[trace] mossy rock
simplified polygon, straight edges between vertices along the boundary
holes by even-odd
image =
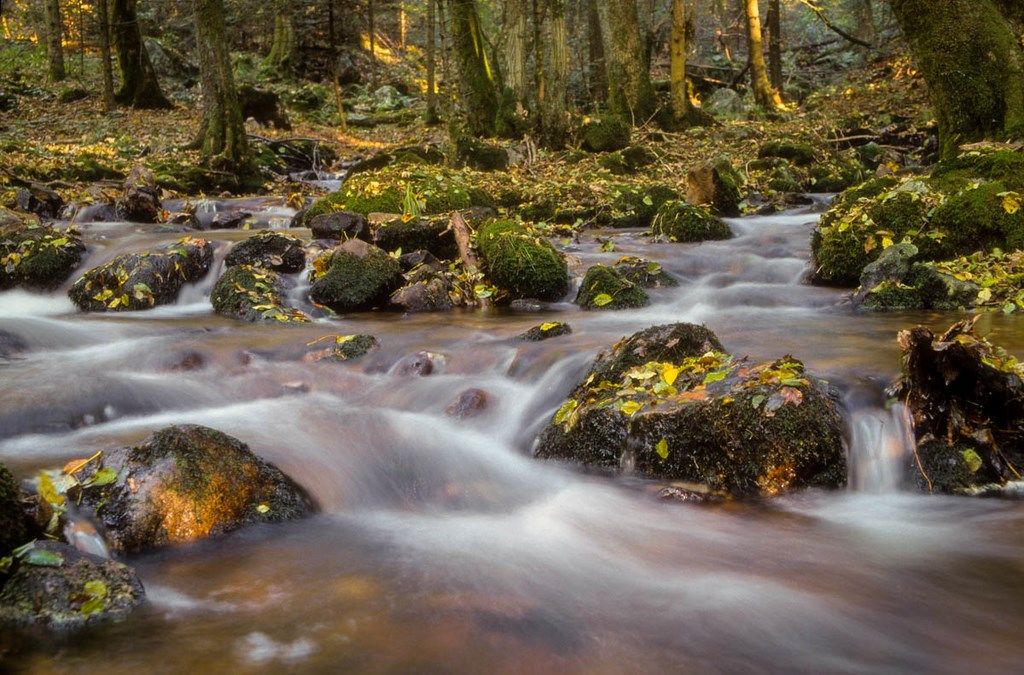
[[[346,362],[360,358],[379,348],[379,342],[376,337],[366,334],[347,335],[331,336],[325,340],[319,340],[309,344],[313,351],[308,352],[304,360],[314,362],[324,360],[328,360],[340,362]]]
[[[73,226],[63,230],[50,226],[42,225],[30,220],[23,220],[12,212],[0,208],[0,290],[15,287],[36,288],[46,290],[52,290],[60,286],[78,266],[86,249],[77,230]]]
[[[605,116],[588,120],[581,129],[582,148],[591,152],[612,152],[626,148],[630,144],[631,134],[631,128],[628,122],[617,116]]]
[[[90,270],[77,280],[68,292],[70,299],[83,311],[137,311],[175,302],[182,287],[187,283],[198,281],[209,271],[213,257],[213,248],[207,240],[187,237],[163,248],[119,256],[106,264]]]
[[[703,165],[688,172],[686,178],[687,185],[686,201],[692,204],[711,206],[715,213],[723,216],[734,217],[741,215],[740,205],[743,198],[741,186],[745,183],[743,177],[733,166],[728,156],[722,155]]]
[[[90,95],[88,91],[81,87],[75,86],[68,86],[60,88],[57,98],[58,102],[66,104],[83,100],[89,98]]]
[[[774,192],[785,193],[802,192],[804,184],[804,178],[800,171],[786,160],[778,163],[769,172],[767,178],[767,187]]]
[[[575,303],[585,310],[613,310],[643,307],[649,304],[649,297],[644,289],[629,280],[622,274],[613,268],[601,265],[595,265],[588,269],[581,283]]]
[[[372,243],[384,250],[390,252],[398,250],[409,252],[421,250],[429,252],[440,260],[450,260],[458,257],[459,251],[453,232],[449,229],[447,219],[439,218],[398,219],[396,218],[374,225],[372,229]]]
[[[28,628],[41,627],[56,631],[66,631],[105,622],[123,620],[145,600],[145,591],[139,578],[133,570],[122,563],[81,552],[66,544],[48,541],[35,541],[0,588],[0,625]],[[41,564],[31,564],[32,559]]]
[[[568,268],[564,257],[546,239],[517,222],[509,220],[496,220],[482,226],[476,234],[476,245],[482,256],[486,274],[492,283],[506,292],[511,300],[530,298],[539,300],[558,301],[568,292]]]
[[[624,278],[642,288],[678,287],[678,281],[663,268],[659,263],[635,257],[628,256],[619,259],[612,268]]]
[[[250,322],[266,321],[284,323],[307,323],[311,319],[298,309],[283,306],[283,289],[279,275],[273,270],[258,266],[243,264],[227,268],[215,284],[211,294],[211,302],[216,313],[224,316]]]
[[[615,175],[625,175],[634,174],[640,169],[657,161],[657,155],[643,146],[631,146],[622,150],[603,155],[598,161],[598,165]]]
[[[475,206],[491,206],[492,202],[487,194],[467,181],[463,173],[440,167],[412,167],[399,165],[386,167],[374,172],[360,173],[348,178],[339,191],[315,201],[304,214],[303,224],[307,225],[315,216],[336,211],[350,211],[365,215],[372,213],[404,214],[407,210],[409,198],[415,202],[420,215],[442,214]]]
[[[452,164],[457,167],[468,167],[483,172],[507,170],[509,162],[509,156],[507,151],[500,146],[477,139],[467,135],[461,135],[455,140],[452,156]]]
[[[865,171],[863,166],[857,161],[845,156],[840,156],[825,162],[812,165],[808,170],[807,191],[813,193],[837,193],[859,184],[865,179]]]
[[[553,338],[571,334],[573,332],[571,326],[565,322],[546,322],[533,327],[518,336],[519,340],[531,342],[537,342]]]
[[[941,272],[933,265],[914,261],[919,251],[910,242],[901,242],[886,249],[876,260],[865,267],[861,277],[861,286],[853,297],[854,306],[877,311],[934,309],[939,310],[950,310],[973,305],[981,288],[977,285]]]
[[[612,210],[610,225],[619,228],[641,228],[650,226],[659,209],[667,202],[680,200],[680,194],[676,189],[668,185],[659,184],[649,185],[620,185],[615,187],[612,199]]]
[[[4,465],[0,463],[0,558],[9,554],[11,550],[25,542],[29,535],[25,516],[21,504],[21,494],[19,488],[12,475]]]
[[[139,445],[105,451],[95,470],[112,469],[118,478],[109,484],[83,490],[83,506],[93,510],[102,523],[106,540],[112,550],[121,553],[135,553],[170,545],[182,544],[224,534],[252,524],[281,522],[306,516],[314,511],[314,503],[307,493],[276,467],[260,459],[241,441],[219,431],[204,426],[181,425],[164,428]]]
[[[305,266],[305,252],[301,240],[293,236],[271,231],[264,231],[234,245],[225,259],[225,266],[247,265],[258,266],[282,273],[299,273]]]
[[[955,192],[980,179],[984,181],[1001,181],[1010,189],[1016,191],[1024,190],[1024,150],[1002,150],[990,149],[965,153],[955,158],[943,161],[936,166],[931,175],[931,182],[939,189],[945,192]]]
[[[771,496],[804,487],[840,487],[845,481],[846,471],[841,419],[836,402],[820,382],[807,375],[801,362],[788,356],[776,361],[752,364],[717,350],[669,360],[643,352],[641,363],[614,371],[593,369],[541,434],[536,454],[537,458],[561,459],[613,471],[629,464],[639,475],[687,482],[700,491],[732,497]],[[661,353],[671,351],[667,344],[661,343]]]
[[[386,305],[390,295],[402,283],[401,269],[398,261],[376,246],[357,240],[350,240],[334,250],[322,254],[315,262],[311,278],[310,299],[339,313],[362,311]]]
[[[815,158],[814,148],[810,144],[797,141],[779,140],[764,143],[759,150],[758,156],[762,158],[780,158],[785,159],[798,166],[806,166],[812,164]]]
[[[673,242],[701,242],[711,240],[731,239],[732,234],[727,224],[708,210],[702,207],[690,205],[681,201],[665,203],[659,210],[652,223],[652,231],[655,236],[659,236]]]
[[[1019,249],[1024,248],[1024,209],[1019,204],[1024,201],[1024,195],[1019,196],[1013,208],[1006,208],[1004,196],[1012,192],[1006,184],[1000,181],[994,181],[967,188],[949,197],[935,209],[931,219],[932,227],[945,233],[944,250],[948,253],[967,253],[979,250],[990,250],[994,248]]]

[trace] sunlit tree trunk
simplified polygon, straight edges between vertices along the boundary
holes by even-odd
[[[264,65],[280,76],[290,76],[294,60],[295,42],[295,32],[291,9],[292,4],[291,0],[277,0],[274,5],[275,14],[274,21],[274,32],[272,45],[270,51],[264,61]]]
[[[909,43],[912,55],[928,86],[929,95],[939,123],[942,156],[955,155],[959,144],[991,138],[1024,138],[1024,50],[1012,25],[1015,11],[1020,11],[1019,6],[1008,2],[1003,7],[992,0],[889,0],[892,11]]]
[[[426,55],[427,85],[427,92],[426,101],[427,105],[426,116],[426,121],[432,124],[438,120],[437,106],[436,73],[436,0],[427,0],[427,26]]]
[[[235,84],[227,44],[225,40],[224,11],[222,0],[193,0],[193,6],[203,99],[203,116],[199,141],[203,157],[210,165],[242,173],[248,172],[250,161],[249,152],[241,109]]]
[[[62,43],[63,29],[60,4],[59,0],[45,0],[44,4],[46,27],[46,44],[49,68],[48,72],[50,80],[55,82],[63,80],[66,76]]]
[[[136,8],[137,4],[136,0],[113,0],[111,18],[114,30],[115,43],[122,80],[120,89],[114,97],[120,103],[138,108],[161,108],[172,107],[161,90],[142,38]]]
[[[462,111],[470,133],[480,136],[494,135],[498,105],[498,93],[489,62],[474,0],[448,0],[451,38]]]
[[[543,37],[543,54],[538,49],[538,61],[543,56],[542,82],[538,95],[540,114],[542,144],[551,149],[561,149],[565,143],[568,125],[567,96],[568,62],[567,41],[564,0],[545,0],[545,10]]]
[[[773,88],[781,94],[783,89],[782,50],[781,15],[780,0],[769,0],[767,21],[769,33],[768,58],[769,80]]]
[[[112,110],[114,106],[113,76],[112,71],[110,37],[110,26],[108,0],[97,0],[96,4],[97,12],[98,31],[101,59],[101,68],[103,83],[103,89],[104,109],[108,112]]]
[[[611,112],[639,124],[646,122],[655,112],[655,98],[639,28],[636,0],[595,0],[601,24],[608,84],[608,106]]]
[[[781,99],[777,91],[773,89],[769,80],[763,49],[763,43],[759,11],[758,0],[740,0],[745,4],[748,51],[752,83],[756,102],[764,108],[774,108],[781,105]]]
[[[670,98],[673,121],[676,127],[683,127],[707,124],[711,122],[711,118],[691,104],[686,76],[686,69],[689,38],[693,31],[693,23],[687,11],[686,0],[672,0],[671,12],[670,59]]]

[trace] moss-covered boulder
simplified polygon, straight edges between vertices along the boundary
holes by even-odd
[[[596,367],[563,404],[539,439],[536,457],[569,460],[589,466],[617,471],[627,466],[640,475],[689,483],[704,491],[735,497],[775,495],[806,486],[837,487],[845,482],[846,472],[841,420],[836,403],[821,384],[805,373],[803,364],[788,356],[773,362],[753,364],[716,350],[662,361],[654,349],[640,364],[601,372]],[[613,348],[611,361],[633,362],[618,355],[623,346]],[[686,352],[675,346],[662,345],[661,352]]]
[[[139,445],[104,452],[99,461],[89,465],[89,471],[107,471],[117,476],[111,483],[83,489],[83,506],[93,510],[103,526],[105,537],[111,550],[122,553],[133,553],[171,545],[187,543],[230,532],[251,524],[280,522],[303,517],[314,511],[314,503],[307,493],[276,467],[260,459],[242,442],[217,430],[201,426],[180,425],[161,429]],[[88,484],[89,474],[80,476],[83,484]]]
[[[950,310],[974,305],[981,289],[977,284],[942,271],[933,264],[916,262],[917,248],[912,244],[905,242],[888,247],[876,260],[865,267],[861,277],[861,284],[853,297],[853,306],[871,310],[912,310],[923,309]]]
[[[8,577],[0,589],[0,625],[23,627],[41,627],[58,631],[66,631],[104,622],[122,620],[145,601],[145,591],[139,578],[133,570],[122,563],[81,552],[66,544],[48,541],[35,541],[18,556]]]
[[[442,167],[393,165],[374,172],[360,173],[349,177],[338,191],[316,201],[305,213],[303,223],[307,224],[316,216],[337,211],[350,211],[365,215],[376,213],[432,215],[446,213],[475,206],[490,206],[491,201],[487,194],[470,183],[464,173]]]
[[[614,187],[611,202],[612,209],[608,221],[609,226],[619,228],[642,228],[650,226],[659,209],[667,202],[680,200],[680,194],[675,188],[662,184],[652,184],[648,185],[619,185]]]
[[[450,260],[457,257],[459,253],[453,232],[449,229],[447,218],[395,218],[374,224],[371,229],[371,240],[375,245],[388,252],[400,250],[406,252],[421,250],[427,251],[441,260]]]
[[[495,144],[486,142],[465,134],[460,134],[456,139],[452,149],[452,165],[458,167],[468,167],[480,171],[493,171],[504,170],[508,168],[509,160],[508,152],[503,148]]]
[[[509,220],[496,220],[482,226],[476,233],[476,245],[482,256],[486,274],[492,283],[508,293],[509,300],[528,298],[551,301],[560,300],[568,291],[568,269],[564,256],[540,235],[522,224]]]
[[[546,340],[552,338],[572,334],[572,328],[568,323],[553,321],[555,322],[545,322],[531,328],[518,336],[519,340],[531,342],[536,342]]]
[[[15,287],[37,288],[51,290],[63,283],[80,263],[86,249],[77,230],[73,226],[65,229],[41,225],[31,219],[24,219],[10,211],[0,208],[0,290]]]
[[[159,189],[154,172],[141,165],[133,168],[126,179],[123,191],[116,201],[114,207],[117,217],[123,221],[142,223],[155,223],[160,221],[163,209],[159,196]]]
[[[0,463],[0,558],[9,554],[11,550],[25,542],[29,535],[25,517],[21,503],[21,493],[12,475],[4,465]]]
[[[137,311],[174,302],[185,283],[198,281],[209,271],[213,256],[213,247],[204,239],[186,237],[164,248],[120,256],[105,264],[88,271],[74,283],[68,294],[72,301],[83,311]]]
[[[313,237],[319,239],[344,240],[351,238],[364,238],[368,236],[369,226],[365,216],[353,212],[341,211],[335,211],[314,216],[305,223],[310,228]],[[299,223],[304,219],[299,218]]]
[[[764,143],[760,148],[758,154],[759,158],[779,158],[787,160],[798,166],[804,166],[812,164],[815,158],[815,153],[812,145],[804,142],[789,140],[777,140]]]
[[[654,163],[657,159],[657,155],[652,151],[642,146],[630,146],[622,150],[603,155],[598,161],[598,165],[615,175],[632,175],[642,168]]]
[[[808,168],[805,189],[812,193],[837,193],[859,184],[867,177],[865,169],[859,161],[846,155],[838,155],[821,162],[814,164]]]
[[[380,248],[359,240],[350,240],[333,250],[326,252],[315,260],[311,277],[310,298],[316,303],[340,313],[367,310],[387,304],[390,294],[400,286],[402,281],[400,264]]]
[[[950,252],[962,253],[999,248],[1010,250],[1024,248],[1024,193],[1016,193],[1000,180],[970,186],[950,196],[935,209],[930,221],[931,227],[944,233],[943,247]]]
[[[398,310],[409,313],[419,313],[448,311],[454,307],[452,296],[452,285],[445,274],[424,266],[407,275],[407,283],[390,295],[390,304]]]
[[[225,258],[225,266],[248,265],[257,266],[283,273],[299,273],[305,266],[305,253],[302,241],[293,236],[271,231],[264,231],[234,245]]]
[[[581,308],[589,310],[611,310],[643,307],[649,304],[649,297],[643,288],[632,282],[614,268],[601,265],[595,265],[588,269],[580,285],[575,301]]]
[[[727,157],[722,156],[688,172],[686,178],[686,202],[693,204],[711,207],[717,214],[728,217],[736,217],[741,214],[739,206],[742,200],[742,191],[743,179]]]
[[[1024,366],[1003,350],[977,335],[974,328],[975,318],[956,323],[939,337],[923,326],[900,332],[897,340],[903,355],[901,375],[888,392],[906,404],[912,416],[919,460],[912,465],[919,484],[924,490],[962,494],[1000,494],[1000,488],[1020,479],[1024,463]]]
[[[379,348],[379,342],[376,337],[366,334],[357,334],[353,335],[345,335],[327,336],[306,344],[309,349],[304,357],[303,361],[312,362],[327,360],[345,362],[357,359]]]
[[[610,115],[587,120],[580,131],[582,149],[592,152],[612,152],[626,148],[630,144],[631,134],[631,128],[628,122],[619,117]]]
[[[215,284],[211,294],[211,302],[216,313],[228,317],[251,322],[265,321],[283,323],[306,323],[310,321],[310,317],[300,310],[284,305],[284,289],[279,275],[271,269],[245,264],[227,268]]]
[[[627,280],[642,288],[674,287],[678,285],[678,281],[674,277],[664,270],[660,263],[630,256],[626,256],[619,259],[612,268]]]
[[[705,208],[688,204],[682,201],[666,202],[659,210],[652,223],[652,231],[655,236],[662,237],[669,241],[682,243],[729,239],[733,234],[726,223]]]

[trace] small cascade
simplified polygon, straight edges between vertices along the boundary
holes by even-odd
[[[881,399],[882,393],[877,389],[872,392],[874,400],[865,405],[858,401],[863,392],[855,390],[847,396],[846,405],[850,413],[849,423],[850,431],[849,468],[851,489],[861,492],[878,493],[895,492],[902,486],[908,463],[914,451],[914,437],[912,423],[908,409],[901,403],[894,403],[886,407]]]

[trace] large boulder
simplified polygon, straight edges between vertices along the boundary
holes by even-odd
[[[718,118],[735,119],[741,119],[746,117],[748,109],[739,93],[729,88],[721,88],[714,91],[702,104],[702,110]]]
[[[449,229],[447,219],[439,218],[391,218],[375,224],[372,228],[371,242],[387,252],[399,250],[406,252],[421,250],[428,251],[440,260],[449,260],[458,256],[458,249],[453,232]]]
[[[649,185],[623,185],[615,186],[612,196],[611,205],[611,212],[608,216],[608,224],[613,227],[620,228],[649,227],[660,208],[667,202],[680,200],[680,195],[672,186],[661,184]]]
[[[351,238],[366,238],[369,228],[366,218],[361,214],[344,211],[335,211],[320,214],[308,219],[307,225],[311,229],[313,237],[319,239],[343,240]]]
[[[545,238],[521,224],[510,220],[496,220],[482,226],[476,234],[476,244],[480,251],[487,274],[491,282],[506,292],[511,300],[527,298],[554,301],[561,299],[568,292],[568,268],[564,257]]]
[[[65,205],[64,201],[58,193],[42,184],[31,183],[16,192],[15,202],[19,210],[35,214],[45,220],[53,220],[58,218]]]
[[[107,621],[122,620],[145,600],[145,591],[137,574],[124,564],[80,551],[63,543],[37,540],[26,547],[16,559],[12,571],[0,589],[0,625],[31,627],[37,626],[57,630],[69,630]]]
[[[588,269],[580,285],[575,302],[581,308],[589,310],[611,310],[643,307],[649,303],[649,298],[644,289],[626,278],[623,274],[614,268],[601,265],[595,265]]]
[[[335,249],[323,253],[314,263],[311,278],[310,298],[316,303],[340,313],[366,310],[385,305],[391,293],[398,288],[402,280],[400,264],[380,248],[359,240],[348,240]]]
[[[62,284],[79,264],[86,249],[77,230],[73,226],[65,229],[41,225],[28,219],[24,220],[12,212],[0,208],[0,290],[18,286],[51,290]]]
[[[93,511],[103,527],[104,535],[111,550],[122,553],[133,553],[165,546],[185,543],[227,533],[254,523],[274,523],[304,517],[314,511],[314,503],[307,493],[276,467],[260,459],[242,441],[210,428],[192,425],[180,425],[161,429],[139,445],[104,452],[99,461],[90,465],[90,471],[117,474],[112,482],[82,490],[82,505]],[[83,485],[88,485],[91,473],[79,476]]]
[[[681,201],[666,202],[659,210],[653,221],[652,228],[653,234],[673,242],[686,243],[728,239],[733,235],[728,225],[705,208],[691,205]]]
[[[265,231],[256,234],[233,246],[225,259],[225,266],[247,265],[258,266],[282,273],[299,273],[305,266],[305,252],[301,240],[293,236],[271,231]]]
[[[83,311],[135,311],[175,302],[182,287],[187,283],[198,281],[209,271],[213,256],[212,244],[203,239],[186,237],[164,248],[123,255],[87,272],[74,283],[68,294],[72,301]]]
[[[4,465],[0,463],[0,558],[7,555],[16,547],[25,542],[28,537],[25,515],[22,508],[20,491],[12,475]]]
[[[846,473],[841,421],[836,402],[819,383],[805,373],[803,364],[789,356],[776,361],[754,364],[718,351],[698,351],[706,345],[718,345],[717,339],[702,327],[680,324],[648,329],[617,345],[608,356],[602,357],[557,413],[538,441],[536,457],[569,460],[610,471],[628,468],[644,476],[686,482],[704,491],[730,496],[768,496],[807,486],[835,487],[844,484]]]
[[[631,137],[631,129],[629,123],[619,117],[611,115],[592,119],[585,122],[580,132],[583,149],[592,152],[611,152],[624,149],[629,145]]]
[[[228,317],[251,322],[306,323],[310,321],[310,317],[300,310],[284,305],[284,289],[280,276],[271,269],[244,264],[227,268],[215,284],[211,293],[211,302],[216,313]]]
[[[132,169],[127,178],[121,195],[117,199],[114,206],[115,212],[119,219],[130,222],[145,223],[155,223],[160,221],[160,217],[163,209],[159,196],[159,189],[154,173],[150,170],[140,165]]]
[[[855,307],[873,310],[903,310],[926,309],[947,310],[973,306],[978,298],[981,288],[977,284],[943,272],[933,264],[916,262],[917,247],[907,241],[886,248],[876,260],[865,267],[861,276],[861,285],[854,294],[852,300]],[[1020,281],[1018,277],[1017,285],[1019,290]]]
[[[898,343],[903,355],[901,375],[888,392],[904,403],[910,411],[917,447],[913,468],[919,485],[930,491],[961,494],[998,494],[1011,483],[1020,481],[1024,464],[1024,366],[1006,352],[978,335],[975,330],[976,317],[955,324],[938,337],[923,326],[899,332]]]
[[[743,182],[742,176],[733,168],[729,158],[719,157],[713,161],[689,171],[686,177],[686,201],[692,204],[712,207],[721,216],[736,217],[741,214],[739,206],[742,199],[740,187]]]

